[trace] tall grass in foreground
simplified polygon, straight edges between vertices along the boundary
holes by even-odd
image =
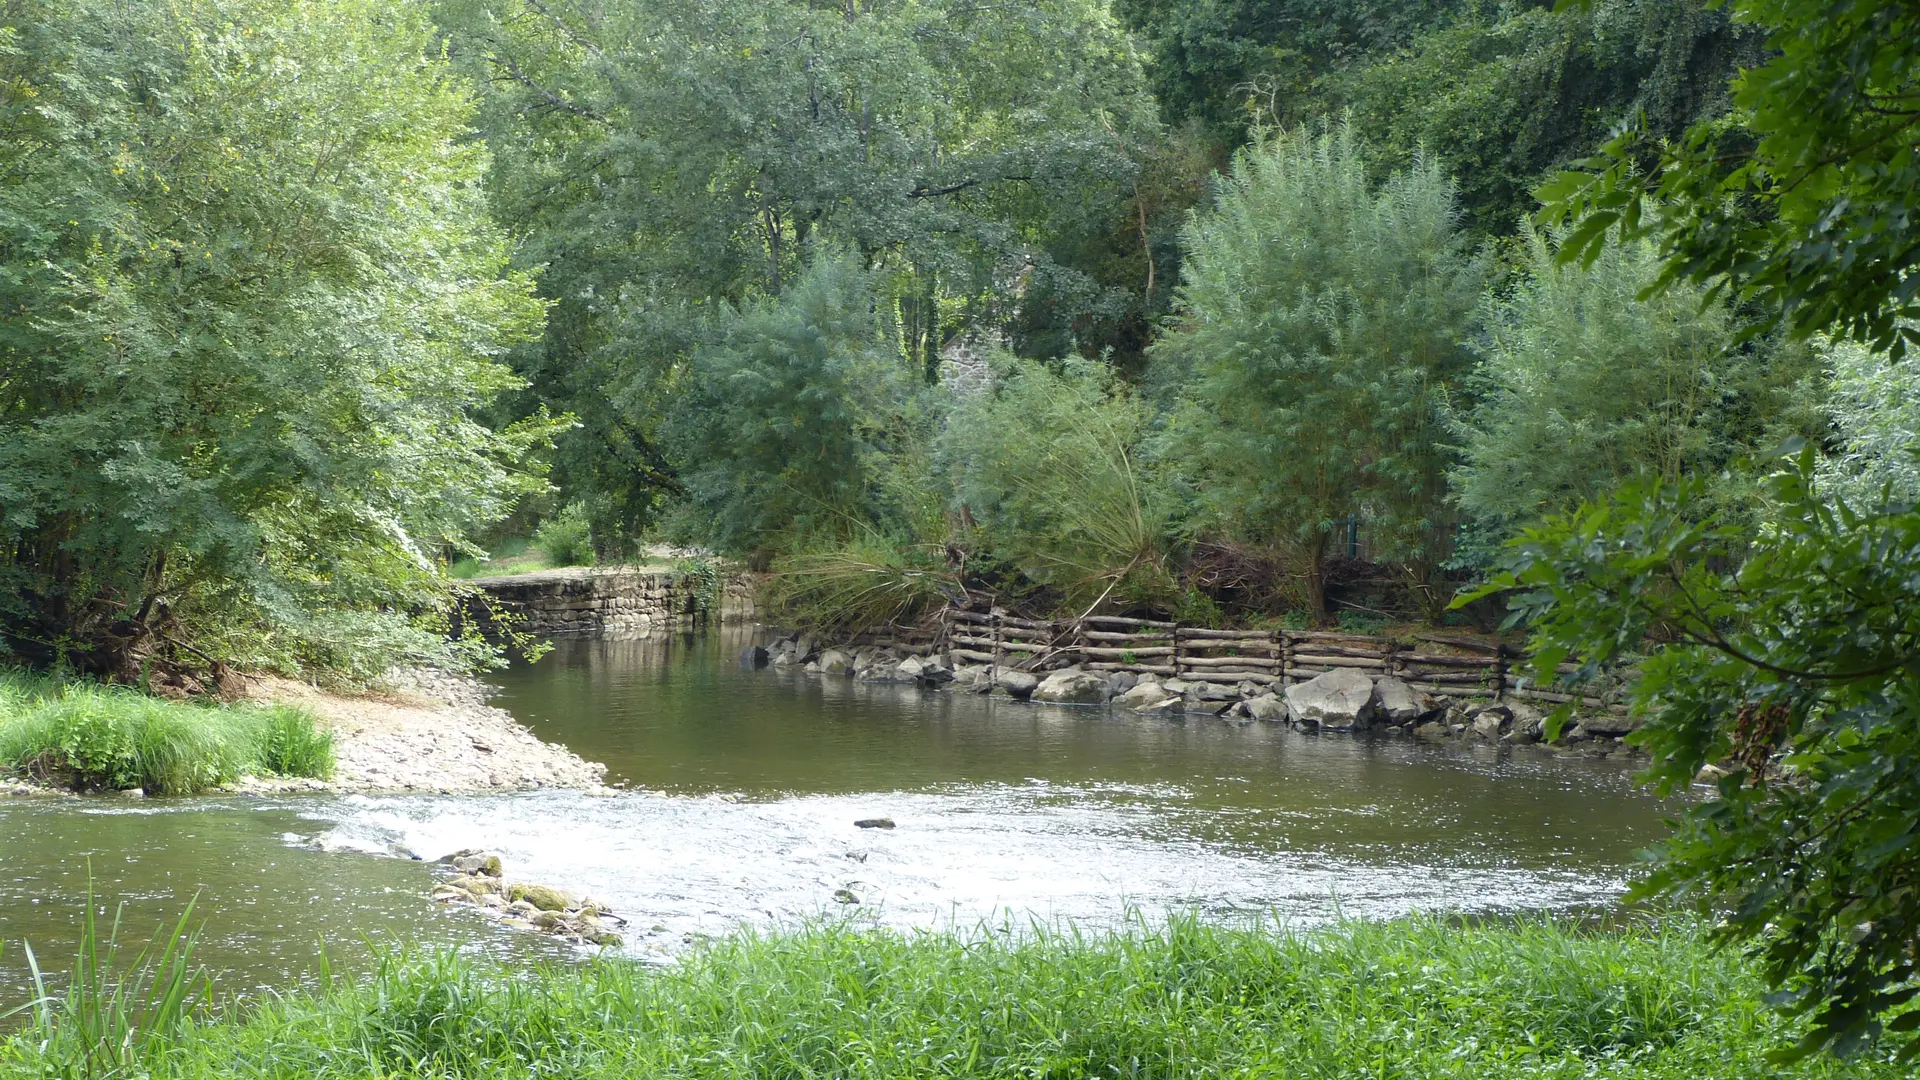
[[[11,672],[0,674],[0,770],[82,789],[107,790],[142,788],[154,794],[192,793],[251,774],[325,778],[331,774],[334,763],[332,739],[309,711],[281,705],[218,705],[166,701],[128,688],[76,683]]]
[[[264,1001],[181,1031],[139,1062],[148,1075],[188,1079],[313,1077],[856,1078],[991,1077],[1070,1080],[1099,1077],[1439,1078],[1604,1077],[1649,1080],[1893,1077],[1902,1073],[1872,1059],[1820,1060],[1776,1071],[1763,1055],[1790,1035],[1759,1002],[1759,986],[1736,956],[1713,952],[1691,925],[1600,934],[1550,922],[1471,928],[1413,918],[1384,924],[1352,923],[1299,936],[1186,921],[1106,938],[1054,933],[902,936],[829,926],[765,936],[742,933],[706,946],[668,970],[612,961],[532,972],[494,970],[457,955],[387,956],[366,983]],[[0,1075],[77,1075],[30,1030],[0,1048]]]

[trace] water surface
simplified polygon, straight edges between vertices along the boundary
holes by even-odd
[[[499,850],[513,875],[588,892],[630,917],[630,953],[664,957],[702,934],[826,917],[923,928],[1050,919],[1099,928],[1130,916],[1194,910],[1225,918],[1271,913],[1298,923],[1425,910],[1481,912],[1588,909],[1616,898],[1639,849],[1660,835],[1663,807],[1634,788],[1625,765],[1533,751],[1314,734],[1199,717],[1182,721],[740,668],[733,658],[748,639],[739,635],[565,641],[540,663],[497,675],[501,703],[543,735],[610,766],[610,777],[632,788],[614,796],[548,791],[509,796],[315,797],[0,802],[0,939],[32,939],[42,956],[66,959],[91,872],[98,903],[127,900],[134,932],[145,933],[198,894],[206,958],[229,988],[281,985],[313,976],[322,944],[337,969],[363,966],[368,944],[449,945],[521,959],[569,955],[547,941],[498,930],[474,912],[429,904],[431,867],[388,854],[403,849],[431,858],[463,846]],[[0,955],[0,1012],[23,992],[22,957],[16,944]],[[856,818],[891,817],[894,830],[858,830]]]

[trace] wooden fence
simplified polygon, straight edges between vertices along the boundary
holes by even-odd
[[[1018,618],[996,610],[987,612],[948,607],[927,623],[858,635],[851,644],[888,647],[904,655],[939,656],[950,664],[989,664],[997,670],[1040,672],[1076,664],[1088,670],[1123,672],[1185,681],[1282,687],[1340,668],[1400,678],[1417,690],[1459,698],[1515,698],[1558,703],[1574,700],[1574,695],[1529,685],[1511,671],[1520,654],[1503,645],[1438,634],[1416,635],[1406,640],[1343,632],[1291,630],[1227,630],[1145,619],[1096,615],[1070,621],[1043,621]],[[1583,695],[1582,705],[1609,706],[1607,699]]]

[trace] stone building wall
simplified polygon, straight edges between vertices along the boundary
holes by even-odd
[[[614,567],[559,569],[470,581],[484,596],[468,602],[466,614],[484,625],[501,612],[524,616],[523,630],[543,636],[585,633],[639,634],[688,628],[701,621],[699,584],[669,570]],[[713,613],[723,623],[752,617],[755,612],[751,577],[733,574],[724,581],[718,611]]]

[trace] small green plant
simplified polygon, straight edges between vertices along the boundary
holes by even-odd
[[[1337,619],[1338,626],[1344,632],[1376,636],[1384,632],[1389,623],[1389,619],[1380,614],[1349,609],[1339,611]]]
[[[590,523],[584,504],[574,501],[540,525],[535,534],[535,543],[545,554],[552,566],[574,566],[591,565],[594,556]]]
[[[725,571],[717,560],[707,555],[694,555],[681,558],[675,562],[673,572],[675,583],[693,595],[697,613],[701,618],[712,618],[720,609],[725,587]]]
[[[293,707],[277,706],[264,710],[259,762],[267,770],[279,776],[325,778],[332,776],[335,765],[333,735],[322,727],[311,713]]]

